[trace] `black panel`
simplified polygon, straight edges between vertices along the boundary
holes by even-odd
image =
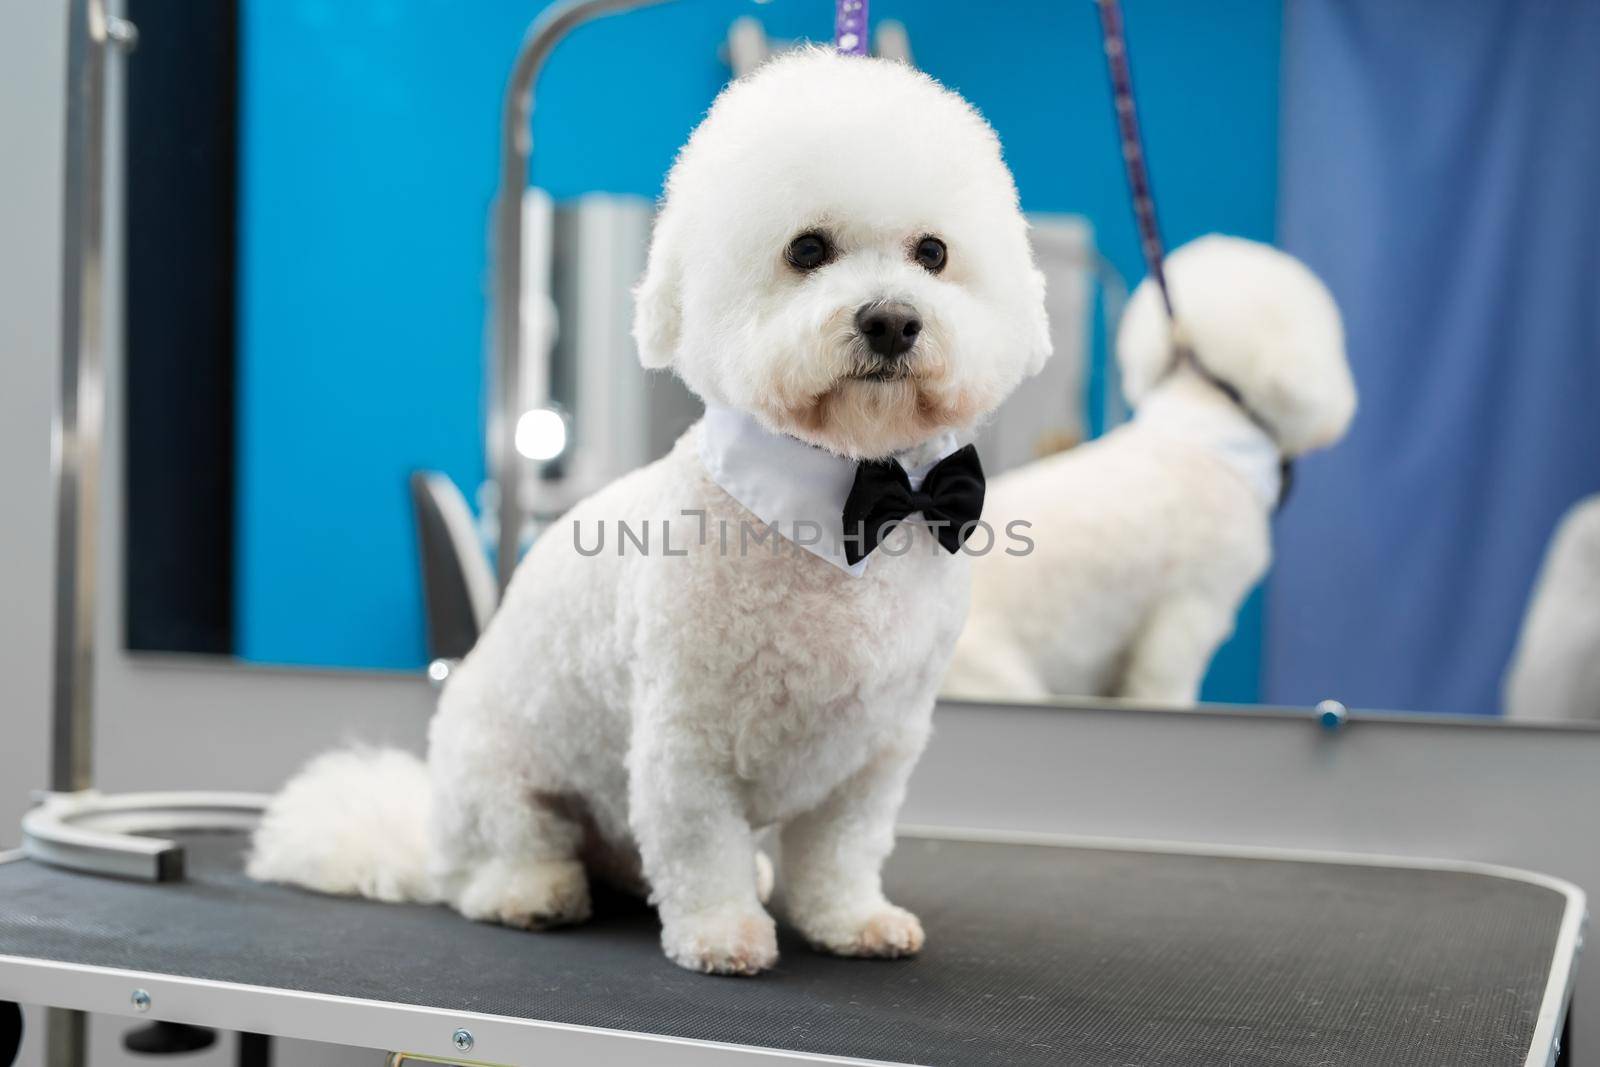
[[[126,341],[126,640],[132,649],[226,653],[233,650],[234,453],[237,64],[237,0],[128,0],[128,16],[140,30],[139,47],[127,60],[125,305]]]
[[[410,484],[422,571],[427,632],[428,655],[430,659],[460,659],[465,657],[477,642],[479,630],[466,575],[446,518],[430,485],[430,478],[444,476],[419,471],[412,474]]]
[[[216,1031],[209,1028],[165,1021],[157,1021],[125,1032],[122,1041],[124,1049],[135,1054],[155,1056],[179,1055],[203,1050],[216,1044]]]
[[[599,898],[590,924],[540,935],[466,921],[441,907],[384,905],[250,883],[239,871],[235,840],[197,840],[188,883],[150,885],[55,871],[26,861],[0,866],[0,942],[6,952],[39,958],[466,1011],[893,1062],[971,1067],[1139,1064],[1143,1067],[1524,1067],[1568,901],[1552,888],[1477,873],[1052,847],[903,839],[885,872],[890,895],[921,915],[929,941],[919,959],[886,962],[845,960],[817,954],[785,933],[776,970],[751,980],[689,974],[662,958],[654,913],[631,901]]]
[[[20,1046],[23,1027],[23,1019],[19,1005],[8,1001],[0,1001],[0,1067],[10,1067],[15,1062]]]

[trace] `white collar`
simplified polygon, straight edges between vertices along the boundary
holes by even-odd
[[[854,483],[857,462],[763,427],[751,414],[708,404],[699,429],[699,457],[713,482],[780,535],[853,576],[863,575],[871,555],[850,566],[844,553],[842,509]],[[907,473],[912,488],[917,490],[932,467],[958,449],[956,434],[949,432],[911,451],[895,454]]]
[[[1189,373],[1179,372],[1156,387],[1141,402],[1134,416],[1137,424],[1179,443],[1206,449],[1242,478],[1269,512],[1278,504],[1282,487],[1282,454],[1275,440],[1214,386]]]

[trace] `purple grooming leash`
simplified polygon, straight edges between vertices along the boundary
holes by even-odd
[[[835,33],[834,37],[836,48],[841,54],[867,55],[868,0],[836,0]]]
[[[1222,392],[1275,443],[1278,439],[1270,423],[1249,405],[1236,387],[1207,368],[1181,332],[1164,270],[1165,252],[1154,202],[1134,96],[1120,0],[1094,0],[1098,10],[1121,147],[1144,259],[1150,275],[1154,278],[1173,329],[1174,364],[1189,363],[1197,373]],[[1293,461],[1283,455],[1280,464],[1281,481],[1278,508],[1286,501],[1293,482]]]
[[[1156,281],[1169,317],[1177,322],[1165,277],[1163,264],[1165,253],[1154,203],[1132,85],[1120,0],[1096,0],[1113,95],[1118,132],[1143,253],[1149,271]]]

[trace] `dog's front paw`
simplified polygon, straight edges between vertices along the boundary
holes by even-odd
[[[886,903],[865,913],[843,913],[821,917],[799,924],[802,932],[814,947],[841,956],[879,958],[897,958],[915,955],[923,947],[925,936],[919,919],[913,913],[894,905]]]
[[[724,908],[699,913],[664,922],[662,937],[663,950],[672,961],[688,969],[706,973],[736,975],[754,975],[773,966],[778,957],[775,922],[760,909]]]
[[[539,930],[583,922],[590,917],[591,905],[587,877],[582,864],[574,860],[512,862],[497,860],[485,864],[473,873],[455,899],[456,909],[467,918],[526,929]]]

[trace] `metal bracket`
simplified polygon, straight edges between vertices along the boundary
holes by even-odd
[[[22,820],[22,850],[30,859],[67,869],[154,882],[182,880],[184,873],[184,848],[179,843],[153,835],[191,831],[247,831],[254,828],[271,797],[265,794],[234,792],[159,792],[106,795],[90,790],[70,793],[48,793]]]
[[[762,21],[753,16],[746,15],[736,18],[730,25],[726,39],[720,50],[720,57],[730,67],[736,79],[744,77],[774,54],[801,45],[803,41],[768,39]],[[911,50],[909,33],[904,23],[893,19],[883,19],[874,32],[874,54],[880,58],[894,60],[915,67]]]

